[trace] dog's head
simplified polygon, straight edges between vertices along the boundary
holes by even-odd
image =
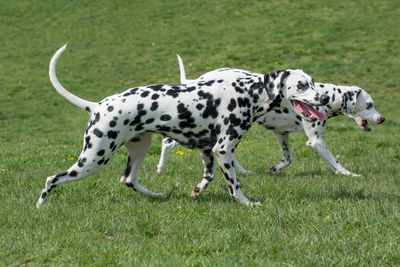
[[[313,106],[317,106],[326,105],[329,100],[329,96],[325,94],[320,94],[320,92],[316,90],[313,78],[301,70],[282,70],[284,71],[273,72],[264,76],[264,86],[270,100],[274,101],[280,97],[282,101],[281,106],[283,106],[292,109],[304,118],[309,121],[319,120],[324,121],[325,119],[325,115],[315,110]]]
[[[356,86],[352,86],[351,89],[343,94],[344,112],[343,110],[343,114],[351,118],[357,123],[359,127],[365,131],[372,131],[368,124],[369,120],[375,124],[379,124],[384,123],[385,119],[380,113],[376,111],[374,106],[374,102],[370,95],[364,90]]]

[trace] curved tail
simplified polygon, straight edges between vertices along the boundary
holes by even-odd
[[[190,80],[186,79],[186,75],[185,70],[182,59],[181,58],[177,53],[178,63],[179,61],[180,76],[180,80],[181,84],[182,84],[186,83],[191,82],[196,80]]]
[[[69,92],[61,85],[56,76],[56,64],[59,57],[63,52],[66,48],[67,44],[66,44],[59,49],[57,51],[53,56],[50,62],[49,68],[49,72],[50,80],[52,84],[58,93],[64,97],[70,102],[78,107],[87,110],[90,114],[93,110],[96,105],[97,107],[97,103],[85,100],[78,97]]]

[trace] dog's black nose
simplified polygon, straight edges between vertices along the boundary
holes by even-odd
[[[320,96],[320,103],[323,105],[325,105],[329,102],[330,98],[327,94],[324,94]]]
[[[385,118],[381,116],[378,123],[379,124],[383,123],[385,120]]]

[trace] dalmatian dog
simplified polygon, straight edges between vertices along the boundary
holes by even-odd
[[[305,119],[298,115],[292,110],[285,108],[275,107],[270,111],[260,117],[257,121],[263,127],[274,132],[282,151],[283,157],[282,162],[270,168],[269,172],[274,174],[278,173],[289,166],[292,160],[289,143],[289,133],[304,131],[307,136],[307,145],[313,149],[321,158],[327,162],[332,170],[337,174],[359,176],[345,169],[341,165],[327,148],[323,139],[326,126],[326,121],[312,121]],[[321,94],[325,94],[329,96],[329,102],[323,107],[316,107],[316,110],[324,114],[328,119],[338,115],[344,115],[354,120],[360,128],[367,132],[372,131],[367,122],[369,121],[379,125],[386,119],[378,113],[374,107],[374,102],[370,95],[364,90],[356,86],[344,86],[325,83],[315,83],[315,87]],[[162,148],[160,161],[157,167],[157,173],[162,174],[165,168],[167,156],[170,150],[179,143],[169,138],[162,139]],[[182,60],[178,55],[182,83],[187,81],[184,66]],[[253,174],[253,172],[245,170],[235,158],[235,166],[240,174]]]
[[[153,85],[131,88],[108,97],[97,103],[82,99],[70,93],[61,85],[56,76],[56,62],[66,47],[66,44],[55,53],[50,62],[49,71],[50,79],[57,92],[73,104],[87,111],[90,116],[83,140],[83,149],[76,163],[67,170],[48,177],[37,203],[37,207],[41,206],[54,188],[64,183],[81,179],[94,174],[107,166],[117,149],[124,145],[128,152],[128,159],[126,168],[119,182],[142,194],[162,198],[166,198],[163,194],[150,191],[138,182],[138,170],[151,143],[151,133],[158,133],[177,141],[188,148],[199,149],[205,169],[201,185],[205,187],[195,193],[200,194],[214,177],[215,173],[214,156],[215,156],[225,178],[232,199],[246,205],[259,205],[259,202],[250,202],[243,194],[234,169],[234,151],[240,140],[250,127],[252,122],[263,116],[278,97],[288,108],[295,109],[293,105],[301,105],[317,119],[324,121],[323,114],[314,110],[313,106],[326,104],[329,97],[316,91],[312,78],[300,70],[284,70],[263,75],[236,69],[218,69],[212,79],[203,80],[176,85]],[[295,111],[301,116],[309,116],[306,111]]]

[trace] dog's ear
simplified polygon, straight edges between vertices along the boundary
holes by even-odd
[[[268,97],[273,101],[278,96],[279,96],[284,85],[284,82],[290,73],[291,72],[284,70],[286,71],[281,71],[269,73],[264,76],[264,84],[263,86],[266,90]],[[280,79],[279,77],[280,74]]]
[[[284,85],[284,80],[289,76],[290,72],[286,70],[285,70],[281,76],[280,82],[279,87],[280,85],[280,90]]]
[[[356,89],[347,92],[343,94],[343,101],[345,105],[345,107],[346,113],[350,113],[353,112],[355,105],[356,107],[357,100],[361,92],[361,89]]]

